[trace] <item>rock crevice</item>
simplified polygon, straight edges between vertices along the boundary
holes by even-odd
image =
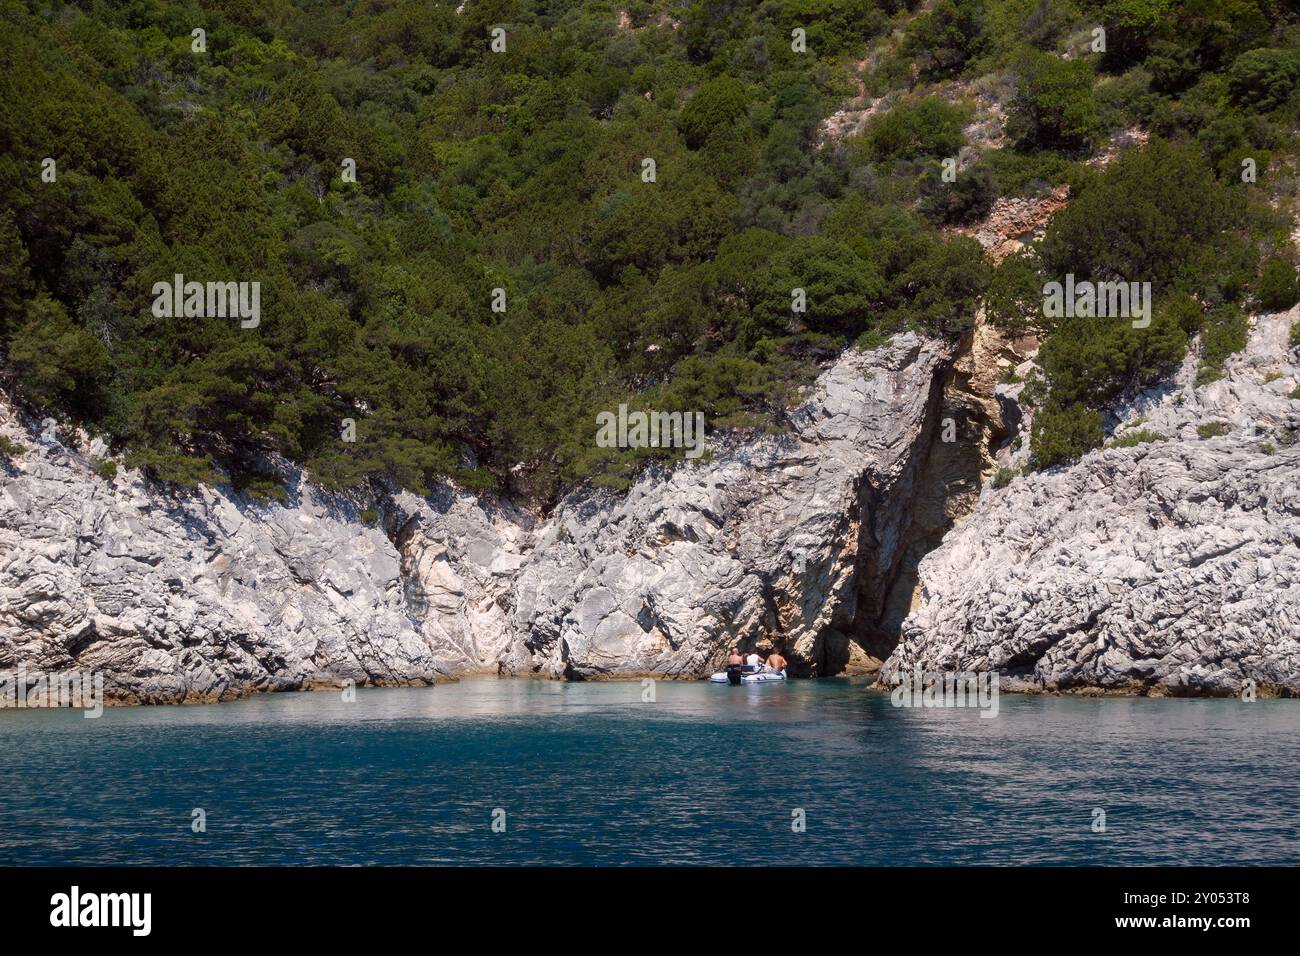
[[[1288,345],[1289,331],[1300,312],[1256,316],[1247,349],[1229,360],[1223,380],[1197,387],[1195,351],[1173,381],[1116,410],[1115,442],[1070,466],[1018,477],[1002,488],[985,487],[974,512],[920,563],[920,601],[903,626],[903,639],[881,672],[887,683],[906,670],[997,670],[1020,678],[1011,686],[1026,690],[1144,693],[1162,695],[1233,695],[1253,684],[1260,693],[1300,695],[1300,403],[1290,397],[1300,384],[1300,370]],[[1129,446],[1122,437],[1140,430],[1157,439]]]

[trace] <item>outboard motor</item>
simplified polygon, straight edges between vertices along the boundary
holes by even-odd
[[[726,667],[727,678],[730,685],[737,686],[741,685],[741,680],[743,665],[735,664],[728,664]]]

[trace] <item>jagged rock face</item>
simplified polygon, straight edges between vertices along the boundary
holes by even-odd
[[[782,650],[796,673],[825,674],[869,665],[870,635],[899,613],[896,597],[909,589],[918,541],[933,538],[921,504],[949,470],[937,440],[952,355],[946,347],[908,335],[871,354],[847,353],[820,376],[786,434],[717,449],[705,459],[647,473],[626,495],[575,492],[545,522],[508,504],[443,486],[427,497],[401,492],[365,499],[327,494],[297,476],[287,503],[257,504],[224,489],[170,497],[132,471],[106,481],[80,453],[22,430],[11,408],[0,407],[0,433],[28,448],[0,470],[0,669],[102,672],[112,699],[151,702],[226,699],[246,693],[329,684],[426,682],[457,673],[537,673],[553,677],[700,676],[716,667],[731,645]],[[883,672],[887,681],[901,668],[1002,669],[1029,688],[1235,694],[1251,678],[1266,692],[1300,693],[1300,404],[1288,397],[1300,377],[1286,346],[1292,315],[1259,318],[1247,351],[1231,360],[1224,380],[1196,389],[1194,354],[1173,382],[1118,411],[1118,435],[1137,424],[1170,440],[1096,452],[1074,466],[985,489],[972,515],[920,564],[920,597]],[[1196,428],[1214,420],[1229,426],[1228,434],[1202,439]],[[360,519],[366,507],[382,514],[373,526]]]
[[[111,699],[147,702],[226,699],[253,691],[292,689],[347,680],[378,684],[425,682],[464,672],[539,672],[550,676],[701,675],[738,639],[752,644],[768,634],[807,673],[824,669],[828,652],[845,656],[858,594],[854,572],[865,544],[882,587],[894,566],[914,476],[946,351],[910,335],[870,355],[848,353],[825,372],[795,416],[794,434],[727,448],[710,458],[646,476],[624,497],[574,494],[544,524],[511,505],[444,487],[425,498],[405,492],[365,499],[327,494],[295,475],[287,503],[258,504],[224,488],[171,497],[129,470],[108,481],[95,474],[92,460],[58,442],[29,435],[11,408],[0,405],[0,433],[27,448],[0,469],[0,670],[101,672]],[[360,519],[367,507],[383,515],[373,527]]]
[[[243,497],[206,489],[172,499],[134,473],[108,482],[95,476],[84,459],[58,443],[35,440],[15,427],[11,417],[4,433],[27,446],[0,482],[0,670],[23,665],[30,671],[80,671],[102,673],[112,699],[146,702],[229,699],[252,691],[291,689],[348,679],[375,684],[427,682],[467,664],[475,648],[457,624],[473,615],[472,601],[463,601],[456,614],[419,616],[412,608],[402,557],[383,532],[360,521],[358,502],[323,494],[300,480],[288,506],[252,504]],[[417,500],[413,521],[437,514],[443,542],[470,527],[475,536],[491,532],[480,507],[448,494],[449,501]],[[443,545],[415,573],[436,577]],[[462,590],[478,596],[473,562]],[[434,604],[444,597],[434,586],[426,588]]]
[[[503,665],[510,671],[588,677],[637,674],[698,675],[719,664],[732,644],[780,648],[798,672],[839,671],[853,652],[848,639],[864,580],[884,592],[898,564],[916,470],[925,454],[947,349],[909,334],[870,354],[848,353],[820,378],[812,395],[793,415],[794,433],[720,451],[707,462],[683,463],[667,474],[648,473],[624,497],[577,496],[565,501],[552,517],[516,581],[515,646]]]
[[[1061,186],[1052,190],[1049,195],[1041,198],[999,197],[988,214],[981,222],[971,226],[955,227],[948,230],[955,235],[968,235],[978,240],[996,265],[1022,248],[1025,242],[1042,236],[1053,215],[1069,203],[1069,186]]]
[[[512,642],[511,612],[515,578],[534,542],[535,517],[515,506],[489,497],[476,498],[446,483],[430,496],[422,497],[404,491],[388,497],[381,504],[392,545],[398,552],[408,615],[451,673],[496,673]]]
[[[1300,694],[1300,403],[1287,397],[1300,378],[1286,344],[1294,313],[1258,317],[1247,350],[1230,360],[1224,380],[1194,388],[1195,355],[1170,386],[1144,395],[1122,412],[1134,425],[1167,436],[1169,440],[1094,451],[1073,466],[1018,478],[1002,489],[986,488],[973,514],[921,563],[921,600],[904,625],[903,640],[881,672],[886,683],[903,670],[998,670],[1018,678],[1025,689],[1071,690],[1084,688],[1162,694],[1237,694],[1250,679],[1265,693]],[[1196,427],[1218,421],[1231,428],[1226,435],[1202,438]]]

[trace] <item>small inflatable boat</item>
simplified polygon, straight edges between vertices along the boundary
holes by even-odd
[[[713,683],[739,685],[744,675],[755,673],[759,669],[749,665],[728,665],[725,670],[714,673],[709,677],[709,681]]]
[[[778,672],[764,672],[744,665],[744,667],[732,668],[712,674],[709,678],[710,682],[720,684],[756,684],[776,682],[785,682],[787,674],[785,670]]]

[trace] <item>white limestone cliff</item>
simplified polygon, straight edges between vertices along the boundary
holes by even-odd
[[[1197,355],[1190,354],[1176,379],[1119,411],[1127,423],[1116,436],[1143,430],[1165,439],[1098,450],[1072,465],[1016,478],[1002,488],[986,486],[974,511],[920,564],[921,598],[903,627],[902,641],[881,672],[884,683],[906,670],[997,670],[1013,678],[1006,686],[1028,690],[1234,695],[1253,682],[1260,693],[1300,695],[1300,402],[1290,397],[1300,384],[1300,368],[1287,338],[1299,311],[1257,317],[1246,350],[1230,358],[1223,379],[1198,388],[1194,383]]]
[[[12,406],[0,406],[0,434],[25,448],[0,467],[0,670],[102,672],[112,698],[129,702],[219,701],[251,692],[338,684],[427,682],[458,673],[537,673],[549,676],[701,675],[720,659],[733,641],[776,643],[803,673],[834,672],[856,652],[849,639],[863,581],[885,586],[898,561],[911,483],[924,453],[947,351],[938,344],[907,335],[871,354],[847,353],[824,371],[794,416],[791,434],[732,444],[701,460],[646,474],[625,496],[575,492],[544,521],[504,502],[476,498],[447,484],[425,498],[406,492],[360,497],[328,494],[293,472],[286,503],[257,503],[226,488],[171,494],[130,469],[106,480],[98,474],[96,456],[24,427]],[[366,509],[381,515],[373,525],[361,519]]]

